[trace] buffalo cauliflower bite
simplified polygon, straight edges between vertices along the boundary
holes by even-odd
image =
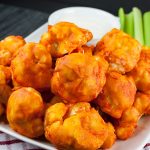
[[[150,48],[143,47],[141,54],[140,59],[136,66],[129,74],[129,76],[132,76],[136,84],[138,90],[140,90],[142,92],[150,94],[150,66],[149,68],[150,64]]]
[[[59,148],[69,149],[84,150],[95,150],[101,147],[101,146],[104,142],[107,136],[107,126],[97,111],[93,108],[91,108],[90,104],[85,102],[81,102],[71,105],[66,105],[63,103],[59,103],[55,104],[47,109],[45,117],[44,127],[45,129],[45,136],[47,140],[48,140]]]
[[[132,78],[127,78],[129,77],[120,74],[116,72],[111,72],[106,75],[106,83],[104,87],[102,92],[99,95],[96,101],[97,103],[100,107],[102,111],[106,113],[115,118],[120,118],[123,112],[127,109],[133,105],[134,100],[136,92],[136,87]]]
[[[137,92],[135,102],[134,101],[134,106],[138,111],[141,115],[149,114],[150,116],[150,95],[139,92]]]
[[[88,102],[92,100],[97,97],[97,96],[102,89],[105,83],[105,74],[107,70],[108,65],[106,61],[103,58],[79,53],[73,53],[60,58],[56,60],[56,66],[54,72],[51,82],[51,88],[53,93],[65,100],[67,100],[63,102],[68,102],[73,103],[83,101]]]
[[[53,57],[60,57],[64,55],[65,54],[70,53],[78,47],[82,47],[81,46],[86,44],[88,41],[92,39],[92,34],[90,31],[80,28],[74,24],[73,23],[65,22],[60,22],[52,26],[49,26],[48,28],[48,32],[43,34],[41,38],[40,43],[46,46],[50,52]]]
[[[118,139],[125,140],[132,136],[137,126],[138,120],[140,119],[141,115],[135,107],[130,107],[132,108],[129,108],[123,112],[122,117],[118,120],[117,121],[115,127],[116,132],[115,132],[117,136]]]
[[[32,43],[27,43],[26,45],[21,48],[17,56],[12,60],[11,67],[13,79],[14,86],[17,87],[32,87],[36,89],[41,90],[46,89],[50,87],[50,82],[52,74],[51,69],[52,63],[51,56],[44,46],[40,44]]]
[[[0,41],[0,65],[9,66],[13,57],[18,53],[19,48],[23,46],[24,44],[25,46],[25,40],[20,36],[9,36],[4,39],[5,40]]]
[[[95,54],[98,55],[102,55],[109,63],[109,70],[111,71],[115,71],[123,74],[130,71],[134,68],[140,57],[141,47],[141,46],[138,41],[137,41],[125,33],[120,30],[116,29],[113,29],[109,32],[97,43],[96,48]]]
[[[23,87],[13,92],[9,98],[7,106],[7,117],[10,127],[19,133],[28,137],[32,138],[36,138],[40,136],[44,133],[44,125],[43,121],[44,113],[44,106],[42,98],[38,92],[32,88],[28,87]]]
[[[124,111],[121,118],[118,120],[117,121],[116,126],[115,124],[116,134],[118,138],[123,140],[127,139],[132,136],[137,126],[137,124],[139,120],[142,116],[146,114],[150,114],[150,95],[145,94],[140,92],[137,92],[136,94],[134,103],[132,107]]]

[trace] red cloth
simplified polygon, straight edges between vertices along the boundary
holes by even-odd
[[[11,136],[0,131],[0,150],[43,150],[40,148],[35,146],[28,143],[22,141]]]

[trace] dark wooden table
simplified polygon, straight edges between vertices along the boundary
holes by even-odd
[[[28,9],[12,6],[1,4],[0,5],[0,40],[9,35],[20,35],[24,37],[25,37],[35,30],[36,29],[47,21],[49,14],[38,11]]]

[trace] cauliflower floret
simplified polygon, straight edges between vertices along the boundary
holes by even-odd
[[[51,70],[52,62],[51,56],[43,45],[34,43],[28,43],[24,46],[23,46],[17,55],[12,61],[11,66],[13,81],[15,87],[32,87],[39,90],[44,89],[50,88],[50,82],[52,74]]]
[[[92,100],[98,96],[99,92],[101,92],[106,80],[105,75],[108,65],[106,61],[102,58],[101,57],[93,56],[85,54],[77,53],[73,53],[57,59],[56,65],[53,76],[51,82],[51,88],[53,93],[61,97],[61,98],[66,100],[66,101],[71,103],[83,101],[88,102]]]
[[[46,46],[48,50],[54,58],[55,57],[60,57],[68,53],[70,53],[77,48],[83,46],[81,45],[85,45],[88,41],[92,39],[92,33],[89,31],[85,29],[80,28],[74,24],[73,23],[65,22],[60,22],[52,26],[49,26],[48,28],[48,32],[44,33],[41,38],[40,43]]]
[[[136,66],[128,75],[132,77],[134,80],[136,84],[137,89],[142,92],[149,94],[150,94],[150,66],[149,68],[150,64],[150,48],[143,47],[141,54],[140,59],[137,64]]]
[[[5,40],[0,41],[0,65],[9,66],[13,57],[15,57],[19,50],[19,48],[23,46],[24,44],[25,46],[25,39],[24,41],[23,37],[19,36],[15,36],[11,35],[13,36],[9,36],[4,39]]]
[[[100,55],[102,56],[108,61],[109,65],[109,71],[115,71],[124,74],[127,72],[131,71],[134,68],[140,57],[141,47],[140,43],[131,37],[127,34],[120,30],[116,29],[113,29],[109,32],[97,43],[96,48],[95,55]]]
[[[36,138],[40,136],[44,133],[44,125],[43,121],[45,108],[44,109],[44,104],[41,96],[39,92],[38,92],[32,88],[28,87],[23,87],[13,92],[9,98],[7,106],[7,117],[10,127],[19,133],[28,137],[32,138]]]
[[[81,102],[71,105],[66,105],[63,103],[57,103],[49,107],[46,112],[44,125],[45,127],[45,136],[47,139],[58,147],[67,149],[72,148],[70,149],[87,150],[95,150],[101,147],[101,146],[104,142],[106,138],[108,133],[106,124],[98,113],[94,108],[91,108],[90,104],[85,102]]]
[[[132,78],[128,78],[127,76],[119,74],[120,73],[115,72],[111,72],[106,75],[106,83],[104,87],[102,92],[99,95],[96,101],[97,103],[100,107],[102,111],[106,113],[115,118],[120,118],[123,112],[127,109],[133,105],[136,92],[136,87],[134,81],[133,82]]]

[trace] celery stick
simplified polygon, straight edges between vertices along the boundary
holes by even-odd
[[[120,22],[120,29],[124,31],[125,17],[124,9],[123,8],[119,8],[118,14]]]
[[[134,25],[133,16],[133,12],[128,13],[130,14],[125,15],[125,27],[124,25],[125,29],[126,34],[127,33],[133,37],[134,37]]]
[[[135,7],[133,9],[134,26],[134,38],[138,40],[142,45],[144,45],[144,41],[143,26],[142,14],[140,10],[141,9],[139,9]]]
[[[145,13],[144,13],[143,17],[144,23],[144,34],[145,44],[146,46],[150,46],[150,11]]]

